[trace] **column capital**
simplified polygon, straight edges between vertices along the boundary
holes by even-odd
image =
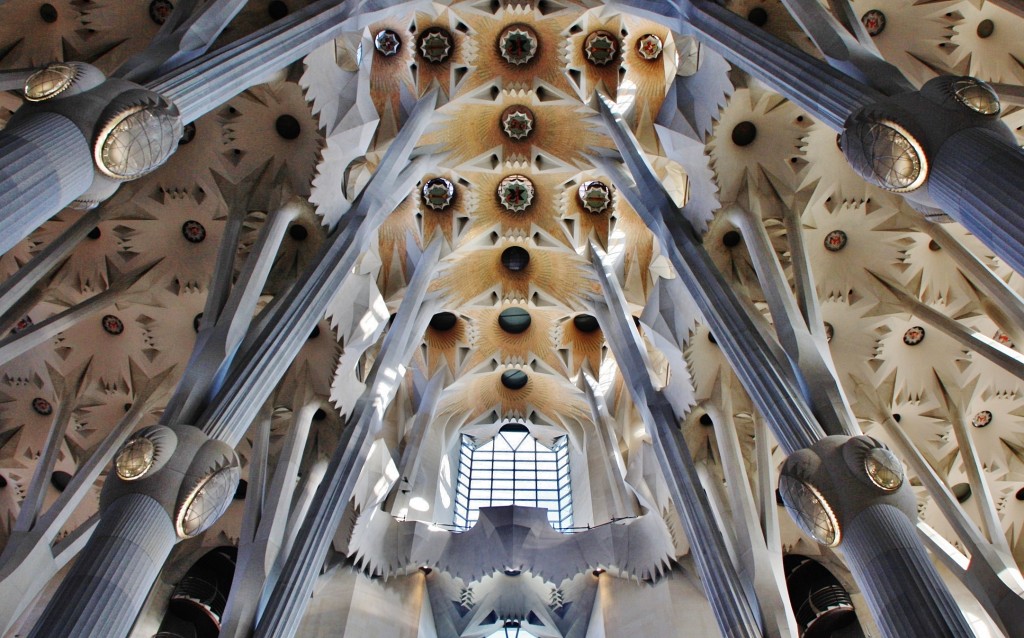
[[[155,170],[165,162],[176,149],[184,128],[177,107],[158,93],[137,84],[118,78],[106,78],[100,70],[86,63],[68,62],[51,64],[32,73],[26,80],[23,91],[27,101],[11,118],[9,128],[14,130],[46,113],[61,115],[71,121],[79,130],[91,149],[94,175],[91,186],[71,203],[73,207],[86,209],[95,207],[114,193],[122,182],[136,179]]]
[[[890,505],[901,511],[912,521],[916,520],[916,499],[909,485],[901,461],[881,442],[869,436],[834,435],[823,438],[809,447],[796,451],[788,457],[780,472],[779,490],[786,507],[799,526],[812,538],[823,545],[833,547],[842,546],[844,529],[867,508],[878,504]]]
[[[100,509],[103,513],[124,496],[138,494],[148,496],[160,504],[174,523],[176,535],[181,539],[194,537],[212,526],[230,505],[240,477],[240,464],[236,452],[225,443],[211,439],[199,429],[188,425],[167,426],[157,425],[144,428],[126,441],[115,455],[112,470],[105,483],[100,500]]]
[[[840,147],[853,169],[869,183],[889,191],[904,194],[911,203],[927,211],[939,208],[928,188],[934,161],[943,145],[955,134],[966,129],[979,128],[990,130],[1009,144],[1015,144],[1013,133],[999,119],[1001,107],[998,95],[986,82],[971,77],[946,75],[931,79],[920,90],[883,98],[852,113],[846,121],[839,139]]]

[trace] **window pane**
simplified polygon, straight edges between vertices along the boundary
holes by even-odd
[[[475,440],[464,436],[455,493],[455,525],[467,529],[478,519],[480,507],[514,504],[547,509],[552,526],[559,528],[571,526],[572,515],[568,453],[565,436],[557,439],[552,449],[545,448],[525,431],[503,431],[492,440],[475,448]]]

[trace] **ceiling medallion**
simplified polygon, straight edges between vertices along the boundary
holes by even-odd
[[[39,8],[39,13],[40,17],[45,23],[50,24],[56,23],[59,18],[59,15],[56,8],[52,4],[44,3]]]
[[[74,82],[77,76],[77,70],[72,65],[56,63],[50,65],[31,74],[26,81],[23,91],[27,100],[33,102],[48,100],[67,90]]]
[[[586,39],[584,46],[584,53],[588,61],[595,66],[605,66],[612,62],[616,57],[619,49],[619,43],[616,37],[607,31],[600,30],[591,33]]]
[[[119,318],[113,315],[106,315],[102,317],[101,324],[105,332],[114,336],[122,334],[124,331],[124,324]]]
[[[455,190],[453,183],[449,180],[445,178],[440,177],[428,180],[422,189],[422,197],[425,204],[434,211],[444,211],[450,206],[454,198]]]
[[[419,40],[419,50],[423,57],[428,61],[434,63],[442,63],[446,61],[450,58],[453,45],[451,34],[447,31],[438,27],[433,27],[424,31]]]
[[[593,315],[585,314],[581,314],[573,317],[573,324],[580,332],[587,333],[592,333],[600,329],[599,321]]]
[[[831,252],[837,252],[843,249],[847,244],[848,238],[845,232],[841,230],[834,230],[827,234],[824,240],[824,245],[827,250]]]
[[[48,416],[52,414],[53,410],[52,405],[45,399],[38,397],[32,400],[32,409],[38,414],[42,416]]]
[[[512,175],[503,179],[498,186],[498,197],[503,207],[512,212],[523,212],[531,205],[535,195],[535,188],[529,179],[521,175]]]
[[[990,19],[983,19],[978,25],[976,31],[977,36],[982,39],[986,39],[992,36],[994,32],[994,22]]]
[[[661,56],[664,46],[660,37],[654,34],[646,34],[638,39],[637,44],[637,53],[644,59],[650,61],[655,61]]]
[[[174,10],[174,6],[170,0],[152,0],[149,6],[148,12],[151,19],[156,25],[163,25]]]
[[[861,20],[867,32],[871,37],[875,37],[881,34],[884,30],[886,26],[886,19],[885,14],[878,10],[869,10],[862,16]]]
[[[378,32],[374,39],[374,43],[376,50],[386,57],[390,57],[397,54],[401,46],[401,40],[397,33],[389,29],[385,29]]]
[[[27,329],[33,325],[32,319],[27,315],[18,320],[14,326],[11,330],[11,334],[17,334]]]
[[[289,114],[284,114],[275,119],[275,131],[280,137],[286,140],[293,140],[298,138],[301,134],[301,126],[298,120],[293,116]]]
[[[185,239],[191,243],[201,243],[206,237],[206,231],[204,227],[200,222],[193,220],[188,220],[182,224],[182,233]]]
[[[903,342],[909,346],[915,346],[920,344],[925,339],[925,329],[921,326],[913,326],[906,331],[903,337]]]
[[[455,327],[457,323],[457,318],[455,314],[450,312],[445,311],[433,315],[428,325],[433,329],[441,332],[445,332]]]
[[[736,146],[743,147],[748,146],[756,140],[758,132],[756,125],[752,122],[748,121],[744,121],[737,124],[733,129],[731,135],[731,140]]]
[[[518,24],[507,27],[499,36],[498,46],[501,56],[510,64],[518,66],[529,63],[537,54],[539,43],[536,33],[529,26]]]
[[[511,334],[520,334],[526,331],[530,326],[532,322],[532,318],[526,309],[519,307],[511,307],[504,310],[498,315],[498,323],[502,330]]]
[[[953,82],[952,87],[955,99],[961,104],[969,109],[982,115],[991,116],[998,115],[1001,110],[1001,104],[998,96],[992,88],[986,82],[970,77],[964,77]]]
[[[514,105],[505,109],[501,116],[501,121],[504,132],[510,138],[517,141],[525,140],[532,134],[534,127],[534,115],[532,111],[524,106]]]
[[[500,379],[503,386],[511,390],[517,390],[521,389],[527,385],[529,379],[527,374],[520,370],[509,370],[502,373]]]
[[[583,207],[589,212],[593,214],[600,214],[606,211],[611,205],[612,200],[610,188],[602,182],[598,181],[589,181],[582,183],[578,190],[578,196]]]
[[[974,415],[971,421],[971,425],[976,428],[982,428],[991,424],[993,420],[993,412],[986,410],[982,410]]]
[[[501,263],[506,269],[512,272],[520,272],[526,269],[529,264],[530,258],[529,252],[525,249],[519,246],[511,246],[503,251],[501,255]]]

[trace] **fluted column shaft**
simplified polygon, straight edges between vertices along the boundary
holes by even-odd
[[[238,557],[229,596],[222,618],[221,635],[225,638],[251,636],[262,590],[269,574],[275,572],[287,529],[289,509],[294,499],[300,461],[318,403],[310,402],[293,413],[292,425],[274,470],[272,482],[265,488],[262,484],[264,477],[250,478],[250,494],[259,501],[247,502],[242,527],[242,535],[238,547]],[[259,467],[260,475],[266,473],[269,438],[269,418],[260,433],[261,459],[255,460],[251,468]]]
[[[314,498],[315,508],[311,508],[304,520],[265,610],[264,615],[253,635],[257,638],[294,636],[311,594],[329,545],[339,524],[374,437],[373,420],[367,412],[364,418],[346,425]]]
[[[308,7],[175,70],[150,84],[151,89],[175,102],[183,122],[190,122],[219,106],[238,93],[266,79],[268,75],[301,58],[338,35],[342,29],[367,25],[402,6],[413,7],[417,0],[351,0],[347,2],[321,0]],[[94,171],[89,141],[69,118],[53,113],[36,113],[19,118],[17,114],[5,130],[0,131],[0,253],[5,253],[44,222],[86,192],[93,183]],[[3,74],[0,83],[23,82],[24,72]],[[418,4],[430,4],[425,0],[419,0]]]
[[[885,636],[916,638],[970,637],[974,635],[962,614],[957,603],[932,564],[917,537],[915,528],[904,514],[892,505],[876,504],[866,508],[845,527],[841,549],[877,623]]]
[[[801,107],[835,130],[841,130],[851,113],[881,98],[881,94],[825,63],[781,41],[747,20],[719,5],[709,2],[696,2],[688,15],[688,24],[701,36],[701,40],[724,57]]]
[[[687,289],[754,404],[765,419],[783,450],[790,455],[825,438],[824,433],[780,361],[774,357],[735,294],[711,260],[693,230],[668,198],[631,134],[602,101],[601,108],[612,137],[635,182],[630,184],[619,168],[599,157],[597,161],[612,177],[618,188],[653,232]],[[861,587],[878,578],[886,579],[888,587],[873,590],[872,610],[900,604],[899,599],[914,600],[918,588],[925,586],[939,601],[952,598],[930,563],[919,540],[913,534],[910,519],[891,507],[891,516],[864,518],[854,536],[869,545],[872,539],[898,539],[905,552],[915,560],[904,563],[905,572],[895,573],[884,562],[850,561],[850,568]],[[941,614],[929,616],[927,627],[943,627],[934,636],[954,635],[964,619]],[[894,638],[928,634],[902,634],[880,621],[884,635]],[[920,585],[913,581],[918,578],[928,584]]]
[[[333,0],[320,0],[244,38],[220,48],[172,71],[150,83],[149,88],[171,99],[178,108],[184,121],[191,121],[216,108],[240,92],[266,79],[267,75],[304,57],[323,44],[331,41],[345,29],[352,30],[368,25],[384,17],[429,4],[426,0],[350,0],[344,3]]]
[[[708,497],[700,481],[689,449],[678,427],[678,419],[667,399],[653,387],[643,346],[625,307],[625,301],[617,280],[607,274],[598,256],[594,253],[592,262],[604,294],[605,304],[595,304],[595,312],[633,402],[644,421],[673,502],[685,530],[703,587],[722,635],[729,638],[762,637],[762,619],[757,616],[758,602],[752,592],[745,590],[728,554],[722,531],[715,519]]]
[[[0,253],[6,253],[31,232],[77,198],[90,187],[94,175],[92,157],[89,144],[80,130],[69,118],[53,113],[38,113],[14,121],[0,133]]]
[[[423,303],[440,254],[440,241],[436,239],[421,256],[390,330],[386,335],[367,381],[367,388],[354,407],[316,492],[313,502],[290,549],[282,570],[274,585],[263,614],[254,633],[255,638],[288,638],[295,635],[307,606],[328,547],[333,538],[366,460],[371,445],[379,432],[384,414],[397,391],[404,373],[402,368],[418,344],[436,305],[434,301]]]
[[[992,131],[978,128],[971,128],[960,131],[949,138],[933,159],[929,181],[929,193],[944,211],[959,222],[1019,273],[1024,273],[1024,151],[1009,144]]]
[[[728,212],[729,217],[742,233],[772,316],[775,330],[790,362],[794,373],[815,416],[828,434],[859,434],[859,426],[839,381],[822,330],[811,329],[799,309],[760,215],[735,205]]]
[[[1020,202],[1024,201],[1024,153],[1012,143],[982,129],[966,129],[952,135],[930,159],[932,166],[928,183],[929,194],[942,209],[976,235],[1017,272],[1024,272],[1024,226],[1021,222]],[[690,24],[710,47],[835,130],[842,131],[849,117],[862,107],[879,101],[882,97],[878,92],[783,42],[723,7],[709,2],[696,2],[688,12]]]
[[[81,553],[75,566],[75,578],[65,578],[30,634],[29,638],[53,638],[59,636],[82,638],[113,638],[127,635],[154,582],[176,541],[173,524],[167,513],[158,502],[147,496],[132,493],[114,501],[106,510],[89,544],[89,551]]]
[[[803,397],[788,367],[778,359],[736,295],[712,261],[697,234],[669,198],[640,151],[635,139],[602,101],[601,109],[607,128],[635,182],[631,184],[621,169],[602,158],[595,158],[597,165],[608,173],[621,193],[649,227],[698,308],[727,359],[757,408],[765,418],[781,447],[788,453],[811,445],[826,435]]]
[[[352,270],[356,260],[375,237],[375,233],[387,214],[394,210],[426,169],[409,165],[409,155],[431,120],[436,102],[436,90],[421,99],[387,150],[374,175],[342,222],[332,233],[316,257],[316,262],[298,280],[266,323],[254,329],[259,334],[236,355],[231,371],[197,423],[212,437],[236,446],[262,402],[268,397],[306,340],[307,336],[320,319]]]
[[[412,187],[421,173],[422,161],[409,166],[408,155],[430,122],[436,100],[436,90],[421,99],[383,157],[377,170],[348,216],[346,224],[335,232],[332,241],[296,287],[299,293],[286,298],[272,325],[262,325],[255,360],[236,362],[247,385],[234,385],[211,400],[213,407],[234,407],[234,417],[210,429],[209,438],[236,446],[259,407],[279,381],[299,348],[293,342],[303,343],[350,271],[361,246],[367,243],[384,217]],[[32,634],[41,638],[55,636],[123,636],[128,632],[177,537],[165,512],[160,524],[125,506],[104,507],[100,527],[82,554],[88,562],[76,563],[62,590],[51,601]],[[136,524],[148,526],[137,539],[119,540],[120,529],[133,529]],[[366,453],[346,460],[357,474]],[[89,583],[100,595],[68,583]],[[121,586],[126,590],[118,594],[102,591],[104,582],[108,590]],[[313,307],[301,302],[311,294],[319,306]],[[150,501],[159,510],[155,500],[136,494],[134,500]],[[74,596],[75,604],[65,605],[65,596]],[[183,453],[179,443],[174,459]],[[93,577],[92,572],[103,569],[102,575]],[[361,443],[353,446],[355,453],[362,449]],[[435,260],[439,247],[432,248]],[[376,221],[365,220],[370,213]],[[119,533],[103,533],[110,528]],[[92,562],[103,561],[98,568]]]

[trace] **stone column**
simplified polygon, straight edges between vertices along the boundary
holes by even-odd
[[[93,162],[89,143],[80,129],[67,117],[54,113],[38,113],[13,122],[0,132],[0,252],[6,253],[31,232],[85,192],[93,181]]]
[[[238,480],[237,461],[233,449],[273,387],[277,385],[299,348],[350,271],[358,251],[351,248],[367,244],[380,222],[409,191],[423,168],[420,164],[409,166],[408,156],[432,117],[437,94],[433,91],[421,101],[382,160],[377,172],[350,214],[353,220],[336,232],[318,264],[310,268],[272,325],[261,326],[270,335],[255,346],[261,368],[245,370],[244,380],[250,385],[227,386],[235,392],[212,399],[212,407],[234,407],[234,417],[205,433],[193,426],[155,426],[139,432],[122,449],[122,453],[138,438],[149,438],[154,447],[149,468],[139,476],[124,481],[115,471],[108,476],[101,505],[102,522],[117,529],[130,525],[129,512],[104,506],[117,500],[109,495],[146,494],[162,504],[167,516],[180,520],[189,504],[199,496],[198,483],[229,471],[235,474],[219,477],[218,483],[232,482],[230,492],[219,491],[216,496],[205,493],[203,508],[212,508],[199,527],[187,529],[178,524],[173,537],[160,536],[160,550],[169,553],[177,539],[193,537],[215,522],[226,509]],[[125,636],[145,598],[127,598],[124,605],[137,604],[126,625],[113,630],[105,620],[108,601],[98,589],[96,595],[83,596],[71,611],[62,610],[63,601],[58,597],[52,598],[38,624],[39,636]],[[67,576],[67,580],[88,579],[89,562],[80,560]],[[107,568],[133,574],[130,564],[111,558]],[[56,622],[74,622],[79,629],[72,635],[55,630]],[[88,555],[106,546],[97,538],[82,551]],[[147,592],[159,570],[145,573]],[[236,369],[253,364],[252,360],[236,361]],[[362,465],[358,457],[350,460],[358,472]],[[440,248],[436,245],[431,250],[435,262]],[[362,223],[371,212],[376,222]],[[172,438],[177,441],[176,447],[165,442]],[[313,295],[315,305],[302,295]],[[109,549],[113,556],[123,550]]]
[[[732,205],[720,213],[726,215],[741,231],[771,313],[775,332],[786,353],[806,399],[825,431],[831,434],[860,434],[860,428],[838,379],[823,330],[812,329],[801,313],[760,216],[738,205]],[[788,237],[792,247],[794,236]],[[816,308],[812,316],[818,317]]]
[[[424,0],[368,0],[339,3],[334,0],[322,0],[225,47],[174,70],[150,84],[149,104],[167,111],[168,102],[158,99],[162,95],[181,102],[181,109],[173,109],[175,135],[169,143],[156,145],[160,153],[148,158],[145,170],[114,176],[94,170],[91,143],[92,135],[115,114],[108,107],[120,93],[143,87],[121,79],[106,80],[97,69],[81,63],[55,64],[42,70],[46,77],[33,72],[26,81],[32,85],[34,76],[43,79],[38,97],[29,97],[30,103],[22,107],[0,134],[0,252],[5,252],[67,205],[81,198],[82,206],[89,209],[113,194],[121,180],[132,180],[162,164],[176,148],[182,123],[194,120],[337,36],[342,30],[366,26],[395,10],[429,4]],[[0,83],[26,82],[24,71],[0,75]],[[132,95],[126,106],[136,106],[138,95]],[[62,89],[52,89],[59,82]]]
[[[270,415],[260,415],[264,420],[254,448],[249,487],[246,505],[238,548],[238,558],[230,592],[221,621],[221,636],[242,638],[251,635],[260,602],[260,595],[269,574],[274,573],[287,529],[289,508],[293,502],[297,487],[298,469],[314,415],[320,403],[312,400],[312,391],[308,386],[302,389],[302,396],[309,398],[308,402],[293,411],[292,423],[279,456],[271,481],[265,485],[269,450]]]
[[[947,636],[974,636],[954,599],[921,545],[915,527],[904,513],[891,505],[877,504],[867,508],[857,515],[847,527],[842,547],[843,555],[850,566],[880,628],[889,636],[932,638]]]
[[[872,115],[892,114],[898,124],[909,127],[909,141],[920,144],[924,159],[932,165],[922,174],[923,181],[912,190],[867,179],[887,189],[903,192],[919,210],[940,209],[970,230],[1016,271],[1024,273],[1024,218],[1019,207],[1024,195],[1024,155],[1007,128],[992,119],[998,112],[998,99],[993,91],[994,105],[984,102],[984,95],[976,94],[958,106],[956,78],[940,78],[930,81],[921,91],[896,95],[890,100],[840,72],[782,42],[723,7],[703,1],[692,8],[691,23],[712,48],[834,129],[849,132],[852,117],[870,104],[885,104],[880,108],[872,108]],[[915,190],[927,182],[927,189]]]
[[[160,503],[147,495],[129,493],[109,506],[87,547],[80,555],[72,570],[64,579],[29,636],[33,638],[51,638],[57,636],[74,636],[78,638],[108,638],[127,635],[135,619],[176,540],[172,521]]]
[[[386,17],[429,6],[428,0],[368,0],[341,2],[334,0],[319,0],[237,41],[220,48],[174,70],[148,84],[155,91],[169,97],[179,108],[185,121],[190,121],[216,108],[247,88],[264,81],[268,75],[307,55],[323,44],[329,42],[346,30],[355,31]]]
[[[93,208],[113,194],[121,183],[141,177],[160,166],[176,148],[183,127],[175,107],[159,95],[127,81],[107,78],[96,67],[80,62],[51,64],[30,74],[24,85],[25,103],[16,111],[0,135],[0,250],[5,252],[63,208],[70,205],[84,209]]]
[[[357,402],[344,428],[311,504],[269,597],[266,607],[253,635],[257,638],[288,638],[295,635],[307,606],[330,544],[336,532],[372,444],[380,430],[385,412],[403,380],[405,363],[419,344],[435,305],[433,301],[423,302],[440,253],[440,240],[436,239],[421,256],[391,328],[386,335],[367,382],[367,388]]]
[[[844,130],[844,138],[855,123],[850,120],[870,104],[872,117],[890,116],[907,129],[909,142],[921,145],[922,159],[929,162],[922,175],[922,182],[911,189],[882,183],[868,175],[864,176],[881,187],[906,193],[907,198],[920,210],[938,209],[957,220],[978,237],[1017,272],[1024,272],[1024,217],[1019,206],[1024,194],[1024,155],[1009,130],[994,119],[1000,105],[994,91],[990,102],[976,90],[959,104],[958,92],[964,90],[954,78],[936,78],[918,92],[901,94],[887,100],[873,90],[784,43],[721,6],[708,2],[699,2],[690,11],[691,26],[702,35],[709,46],[835,130]]]
[[[102,219],[100,209],[94,209],[86,212],[59,236],[49,243],[28,262],[0,285],[0,326],[6,327],[12,325],[30,311],[42,297],[41,286],[37,287],[38,283],[57,269],[77,245]]]
[[[826,435],[805,400],[787,362],[779,359],[736,295],[712,261],[696,233],[666,194],[631,133],[602,100],[600,108],[608,130],[633,178],[629,179],[620,166],[603,158],[595,158],[596,165],[610,176],[620,192],[649,227],[698,308],[724,354],[757,408],[769,424],[779,444],[788,452],[801,449]]]
[[[257,638],[294,636],[312,593],[313,587],[324,561],[328,546],[336,531],[376,432],[371,412],[365,407],[361,410],[363,418],[357,421],[349,420],[339,440],[337,448],[316,491],[314,501],[304,520],[260,620],[253,635]]]
[[[971,78],[939,77],[928,82],[920,91],[897,94],[888,97],[778,39],[720,5],[704,0],[694,0],[676,5],[655,0],[626,0],[622,3],[651,16],[664,16],[677,21],[677,29],[695,31],[708,46],[800,107],[831,128],[844,133],[844,151],[856,170],[871,183],[904,195],[913,206],[931,217],[947,213],[981,238],[1001,258],[1019,272],[1024,272],[1024,242],[1019,205],[1022,190],[1019,176],[1024,174],[1024,157],[1011,132],[994,117],[998,114],[998,97],[993,90],[994,110],[975,92],[957,106],[959,87],[954,83]],[[850,153],[846,142],[852,129],[865,124],[865,115],[899,124],[907,141],[921,156],[920,180],[908,180],[904,183],[887,183]]]
[[[940,76],[928,81],[919,91],[886,98],[852,113],[848,118],[841,137],[841,147],[854,170],[872,184],[903,195],[913,207],[932,217],[952,217],[976,235],[1002,259],[1018,272],[1024,272],[1024,232],[1020,204],[1024,191],[1024,154],[1011,131],[998,119],[1002,108],[995,90],[982,81],[968,77]]]
[[[883,635],[895,638],[915,638],[970,637],[974,636],[957,603],[929,559],[911,521],[916,518],[916,498],[911,490],[901,463],[881,442],[866,436],[830,436],[789,456],[780,472],[779,491],[793,518],[808,535],[824,546],[835,547],[842,553]]]
[[[610,133],[634,179],[629,180],[618,165],[600,158],[595,161],[612,177],[620,191],[653,231],[748,393],[783,449],[790,453],[779,487],[795,520],[812,537],[827,545],[837,546],[848,521],[867,504],[884,500],[885,495],[854,490],[856,481],[850,480],[824,494],[840,503],[835,509],[814,505],[822,502],[823,487],[811,484],[811,489],[797,490],[795,486],[808,484],[800,479],[786,498],[786,469],[792,465],[795,479],[817,477],[822,485],[833,485],[832,468],[839,469],[833,457],[821,462],[818,448],[824,442],[849,439],[842,436],[826,436],[785,369],[787,364],[773,356],[730,287],[713,264],[694,232],[666,195],[631,134],[602,101],[601,108]],[[878,596],[869,603],[876,613],[918,600],[921,590],[943,600],[953,600],[930,562],[907,561],[907,572],[887,574],[889,586],[872,590],[865,583],[878,575],[860,569],[865,566],[854,560],[848,565],[866,593]],[[966,620],[940,613],[921,626],[945,628],[941,633],[903,634],[883,616],[878,621],[886,636],[894,638],[913,636],[960,636]],[[901,491],[896,502],[901,507],[906,527],[917,518],[912,495],[902,479],[902,468],[896,460],[901,482],[892,490]],[[874,519],[874,533],[881,537],[901,534],[888,519]],[[860,468],[854,463],[846,474],[870,485],[863,462],[867,452],[861,445]],[[833,528],[831,537],[816,536],[815,522],[828,522]],[[906,543],[916,546],[911,551],[925,554],[919,540],[911,534]],[[810,517],[801,517],[800,512],[811,512]],[[868,437],[853,437],[860,442]]]
[[[116,453],[113,470],[108,474],[100,500],[101,519],[96,530],[42,613],[29,635],[33,638],[73,637],[78,638],[109,638],[127,635],[174,544],[181,538],[191,538],[203,532],[217,520],[231,502],[240,475],[238,458],[233,449],[221,442],[211,440],[194,426],[181,425],[172,427],[152,426],[139,431]]]
[[[841,129],[847,117],[857,109],[880,98],[881,94],[825,63],[781,41],[742,17],[713,2],[695,2],[687,14],[687,23],[707,45],[744,70],[801,107],[835,130]]]
[[[663,393],[655,391],[649,372],[649,363],[635,327],[629,317],[618,281],[607,273],[595,250],[592,255],[592,263],[604,294],[604,302],[595,302],[595,311],[624,381],[649,434],[674,506],[683,524],[703,587],[722,635],[731,638],[770,636],[780,636],[779,627],[763,627],[759,603],[751,588],[745,588],[730,558],[722,530],[717,522],[707,495],[700,481],[689,449],[679,429],[678,418]]]
[[[330,303],[352,271],[357,258],[375,237],[374,233],[387,216],[411,191],[425,168],[422,164],[410,165],[409,156],[433,117],[436,98],[436,89],[421,99],[385,153],[373,176],[346,215],[346,221],[335,228],[318,254],[317,259],[286,294],[267,322],[255,327],[259,334],[251,340],[246,339],[231,365],[231,369],[197,423],[213,437],[234,445],[240,440],[259,407],[277,385],[316,323],[322,319]]]
[[[14,91],[22,89],[26,81],[34,71],[34,69],[15,69],[0,71],[0,91]]]
[[[933,158],[930,180],[929,192],[941,209],[959,222],[1019,273],[1024,272],[1024,151],[1011,145],[993,131],[980,128],[968,128],[952,135]]]
[[[135,386],[136,396],[131,408],[92,452],[90,457],[80,466],[69,484],[57,499],[43,512],[34,517],[29,531],[12,533],[0,559],[0,633],[5,635],[10,628],[29,607],[51,579],[71,560],[76,556],[95,530],[97,523],[85,523],[54,546],[53,541],[67,525],[69,519],[90,492],[95,481],[117,451],[153,406],[167,376],[166,372]]]

